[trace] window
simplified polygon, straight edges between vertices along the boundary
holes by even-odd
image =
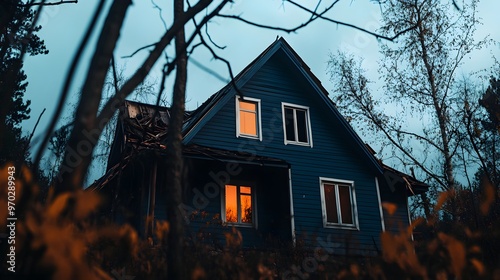
[[[224,193],[222,217],[224,222],[242,225],[246,225],[251,226],[254,220],[254,205],[253,200],[252,187],[248,186],[238,185],[226,185]]]
[[[323,221],[325,227],[331,227],[352,228],[356,229],[359,228],[357,220],[357,214],[354,187],[354,181],[348,181],[324,178],[320,178]]]
[[[284,126],[285,144],[293,144],[311,146],[312,148],[311,130],[310,128],[309,111],[308,107],[284,103],[282,103],[283,109],[283,120]]]
[[[236,119],[237,137],[243,136],[243,137],[259,139],[261,140],[260,107],[260,100],[246,97],[243,100],[237,97],[236,102],[236,110],[237,114]]]

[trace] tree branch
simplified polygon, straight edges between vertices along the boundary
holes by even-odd
[[[121,58],[130,58],[132,57],[139,52],[143,50],[151,47],[156,46],[157,43],[153,43],[148,45],[147,45],[140,48],[136,50],[131,54],[126,56],[122,56]]]
[[[75,72],[85,49],[90,39],[91,34],[94,30],[100,15],[103,10],[104,5],[106,1],[105,0],[101,0],[97,6],[92,18],[82,40],[79,45],[66,76],[59,100],[56,108],[51,120],[50,124],[45,133],[45,137],[44,137],[35,157],[35,161],[34,164],[35,168],[38,168],[40,162],[44,151],[60,116],[66,102],[67,97],[69,93],[69,89],[71,86]]]
[[[38,117],[34,127],[28,139],[28,140],[25,145],[23,155],[25,154],[29,147],[32,139],[39,123],[41,118],[46,110],[46,108],[44,108]]]
[[[66,191],[72,191],[83,187],[84,179],[91,161],[91,155],[96,145],[100,134],[89,138],[88,134],[92,134],[96,128],[102,131],[103,127],[97,127],[104,124],[95,122],[102,96],[102,91],[105,79],[109,69],[112,56],[120,35],[121,26],[122,26],[128,9],[133,2],[130,0],[116,0],[111,5],[98,38],[96,46],[89,66],[76,112],[75,117],[75,125],[71,132],[66,149],[65,156],[61,165],[60,176],[60,180],[56,184],[56,193],[60,193]],[[87,151],[79,153],[78,164],[75,164],[70,155],[78,150],[83,140],[87,145]]]
[[[442,153],[444,152],[442,148],[440,147],[430,139],[427,138],[427,137],[411,132],[405,131],[398,129],[394,129],[395,132],[399,134],[402,134],[412,136],[429,144],[435,148]]]
[[[171,42],[179,28],[181,28],[193,17],[208,6],[213,1],[209,0],[200,0],[196,5],[188,9],[184,14],[174,21],[171,27],[163,36],[158,43],[156,43],[154,48],[141,66],[137,70],[133,76],[123,85],[118,94],[110,98],[101,111],[97,119],[97,123],[101,123],[106,120],[109,120],[113,113],[123,101],[127,95],[131,93],[136,86],[142,82],[158,59],[166,46]],[[225,0],[215,9],[219,11],[229,2],[229,0]]]
[[[352,24],[347,23],[335,20],[325,17],[321,14],[316,13],[316,12],[305,7],[291,0],[285,0],[288,2],[298,7],[303,10],[308,12],[316,16],[326,21],[334,23],[338,25],[341,25],[355,29],[373,36],[377,38],[378,39],[384,39],[390,41],[392,41],[401,35],[407,32],[416,28],[417,26],[415,25],[408,28],[395,34],[394,36],[390,37],[369,31],[365,29]],[[337,0],[334,4],[338,2]]]
[[[247,20],[239,16],[233,15],[228,15],[220,14],[217,16],[224,18],[228,18],[237,20],[253,26],[266,29],[282,31],[288,33],[290,33],[298,31],[317,19],[322,17],[322,15],[326,13],[333,8],[335,4],[336,4],[341,0],[336,0],[322,12],[318,14],[314,11],[307,11],[311,13],[311,18],[305,22],[295,27],[291,28],[287,28],[281,27],[262,24],[261,24]]]
[[[22,4],[15,4],[18,6],[23,7],[42,6],[52,6],[65,4],[74,3],[78,3],[78,0],[62,0],[58,2],[47,2],[49,3],[42,2],[38,2]]]

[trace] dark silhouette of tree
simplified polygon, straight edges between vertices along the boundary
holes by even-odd
[[[52,137],[49,141],[49,145],[48,149],[53,153],[54,159],[50,161],[50,166],[47,167],[50,169],[48,175],[51,181],[54,180],[60,165],[62,157],[63,157],[65,149],[68,139],[68,134],[72,126],[66,125],[55,131]]]
[[[495,77],[490,77],[488,88],[484,91],[473,84],[464,82],[461,88],[461,92],[465,100],[465,104],[463,112],[464,134],[467,139],[465,147],[473,156],[469,159],[476,162],[479,168],[473,179],[473,187],[479,186],[482,180],[486,179],[488,183],[498,189],[500,182],[499,162],[500,156],[500,134],[499,130],[500,126],[500,81]]]
[[[498,190],[500,183],[500,162],[498,162],[500,159],[500,78],[495,77],[491,77],[490,84],[482,97],[479,101],[479,103],[487,112],[488,118],[482,121],[482,125],[486,134],[488,135],[486,141],[485,139],[486,144],[483,151],[485,155],[489,155],[489,158],[483,169],[493,186]]]
[[[23,100],[27,85],[27,77],[22,69],[23,67],[23,58],[25,54],[34,56],[48,53],[43,41],[35,34],[40,30],[41,26],[34,26],[35,11],[25,6],[19,6],[20,1],[14,0],[5,0],[0,3],[0,119],[3,119],[0,123],[0,164],[9,161],[22,162],[27,160],[28,156],[28,152],[25,148],[28,144],[28,137],[22,135],[22,131],[20,125],[23,120],[29,119],[30,109],[30,100]]]

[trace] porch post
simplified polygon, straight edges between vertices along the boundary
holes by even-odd
[[[293,245],[295,248],[296,242],[295,230],[294,213],[293,201],[292,182],[291,171],[291,167],[288,168],[289,186],[290,203],[290,207],[291,225],[291,232]]]

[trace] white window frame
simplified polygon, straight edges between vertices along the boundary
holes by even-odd
[[[240,96],[237,95],[235,99],[236,119],[236,136],[237,138],[241,137],[253,139],[257,139],[261,141],[262,141],[262,135],[261,114],[261,100],[259,99],[254,98],[246,97],[241,98],[241,101],[244,101],[253,102],[257,104],[256,108],[257,112],[256,111],[257,117],[257,129],[256,127],[257,132],[257,136],[253,135],[245,134],[240,132],[240,105],[239,107]]]
[[[240,227],[258,228],[257,223],[257,203],[256,188],[255,184],[251,183],[243,182],[229,182],[223,186],[221,194],[221,219],[224,224],[229,225]],[[239,203],[239,194],[240,192],[239,187],[243,186],[252,188],[251,189],[252,214],[252,223],[248,223],[236,222],[237,223],[230,222],[226,222],[226,203],[225,199],[226,187],[228,185],[233,186],[237,186],[237,199]],[[241,212],[241,205],[237,202],[238,212]]]
[[[304,146],[308,146],[313,147],[312,133],[309,107],[295,104],[282,102],[282,117],[284,137],[284,144],[286,145],[290,144]],[[298,133],[296,117],[295,110],[306,110],[306,130],[308,142],[298,142]],[[295,133],[295,137],[296,141],[287,140],[286,131],[285,108],[289,108],[294,109],[294,119]]]
[[[326,228],[337,228],[355,230],[359,230],[359,224],[355,190],[354,181],[330,178],[321,177],[319,178],[320,184],[320,191],[322,211],[323,226]],[[340,222],[336,223],[328,222],[327,215],[326,202],[325,197],[324,184],[331,184],[335,185],[337,213],[339,217],[338,221],[341,221],[341,212],[339,200],[340,198],[338,191],[338,184],[349,185],[351,190],[350,194],[351,196],[353,220],[353,224],[344,224]]]
[[[379,206],[379,210],[381,221],[381,227],[383,232],[385,232],[386,231],[385,226],[385,221],[383,213],[383,209],[381,199],[379,184],[378,177],[375,177],[375,182],[377,193],[378,202]]]

